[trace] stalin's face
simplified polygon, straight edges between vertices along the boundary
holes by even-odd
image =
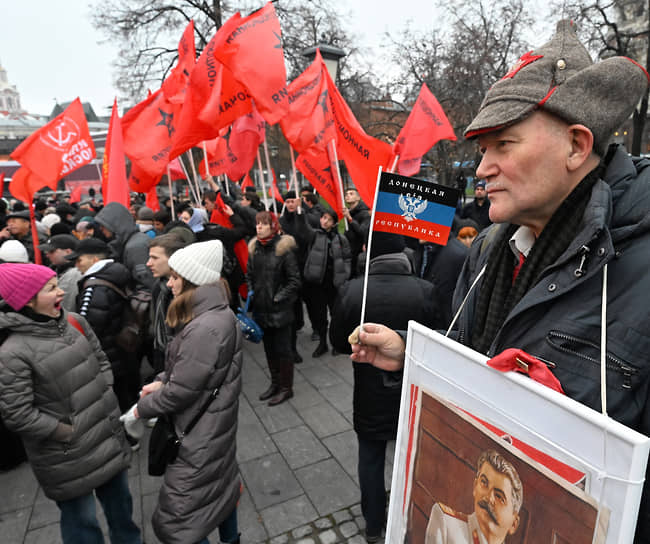
[[[473,490],[474,508],[480,528],[489,543],[502,543],[508,534],[514,534],[517,529],[519,521],[518,513],[514,509],[512,484],[508,476],[499,472],[488,462],[484,462],[475,478]]]

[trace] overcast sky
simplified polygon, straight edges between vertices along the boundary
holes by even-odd
[[[11,7],[3,8],[2,27],[0,34],[0,64],[7,70],[9,81],[19,91],[23,108],[31,113],[50,114],[56,100],[63,102],[72,100],[78,96],[84,101],[90,101],[98,115],[108,115],[116,92],[113,87],[111,62],[116,56],[115,50],[110,44],[100,43],[102,37],[92,28],[87,0],[30,0],[23,2],[11,2]],[[359,34],[361,44],[370,47],[377,47],[385,30],[401,30],[408,21],[419,28],[433,27],[434,3],[430,0],[354,0],[350,1],[338,0],[347,10],[354,12],[348,26]]]

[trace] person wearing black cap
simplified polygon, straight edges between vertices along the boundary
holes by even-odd
[[[7,215],[7,227],[11,235],[12,239],[17,240],[25,246],[30,261],[34,263],[34,249],[31,229],[30,214],[28,210],[23,210],[19,211],[14,211]],[[44,242],[45,238],[39,237],[39,242]]]
[[[474,199],[464,206],[459,216],[464,219],[472,219],[478,226],[480,231],[492,224],[489,216],[490,202],[486,192],[486,180],[480,180],[476,182],[474,192]]]
[[[131,280],[128,269],[123,265],[109,258],[110,250],[106,243],[96,238],[88,238],[80,241],[75,251],[68,255],[67,259],[75,263],[82,276],[78,283],[77,312],[89,322],[110,362],[114,377],[113,387],[121,410],[124,414],[137,400],[140,387],[139,366],[135,353],[126,350],[119,340],[119,334],[123,326],[122,317],[125,306],[128,302],[124,293]],[[130,440],[133,449],[137,449],[137,442],[127,435]]]
[[[359,445],[358,466],[362,513],[366,523],[366,537],[369,543],[378,541],[385,521],[386,497],[384,478],[385,455],[387,442],[396,438],[401,392],[401,372],[388,373],[366,364],[354,364],[353,422]],[[409,259],[404,252],[405,246],[404,236],[374,231],[371,248],[367,292],[366,315],[368,319],[395,329],[406,329],[410,319],[415,320],[426,326],[437,328],[443,325],[437,313],[436,292],[432,284],[415,276]],[[357,277],[346,282],[341,288],[333,309],[330,330],[330,340],[335,349],[343,353],[351,353],[347,335],[359,324],[361,309],[364,277]]]
[[[351,272],[351,254],[348,241],[345,236],[338,233],[338,215],[332,209],[326,209],[322,214],[320,220],[320,228],[313,230],[303,213],[296,216],[302,225],[299,229],[299,243],[304,243],[308,247],[306,260],[304,268],[304,296],[309,316],[313,327],[319,338],[319,344],[311,356],[315,358],[319,357],[327,352],[328,309],[332,310],[336,297],[337,291],[350,276]]]
[[[38,249],[46,256],[57,275],[58,283],[59,287],[65,292],[62,304],[65,309],[69,311],[76,311],[76,299],[78,292],[78,283],[81,278],[81,274],[72,260],[65,258],[69,255],[77,248],[79,242],[76,237],[70,234],[58,234],[50,237],[47,242],[38,246]]]
[[[650,160],[630,156],[620,144],[607,145],[613,133],[630,117],[641,97],[646,95],[650,76],[639,64],[625,57],[611,57],[595,63],[578,39],[572,22],[562,20],[550,42],[522,56],[515,66],[489,89],[477,115],[465,132],[466,138],[477,138],[483,156],[476,175],[485,180],[490,203],[490,219],[497,224],[483,231],[474,242],[455,291],[455,303],[461,314],[454,328],[458,341],[490,357],[515,347],[552,364],[552,371],[566,395],[646,435],[650,435],[650,364],[647,353],[650,318],[646,302],[650,284]],[[361,344],[353,346],[353,359],[393,369],[403,364],[404,346],[402,338],[386,327],[367,324],[359,335]],[[646,475],[634,542],[646,542],[650,531],[650,474]]]

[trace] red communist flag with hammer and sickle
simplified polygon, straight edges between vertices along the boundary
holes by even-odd
[[[48,184],[54,183],[59,179],[91,161],[95,156],[95,150],[93,142],[89,134],[88,126],[81,102],[78,97],[64,111],[43,127],[32,134],[11,153],[11,158],[20,163]]]

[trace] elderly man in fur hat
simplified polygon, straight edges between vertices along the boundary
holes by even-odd
[[[613,419],[650,436],[650,360],[650,316],[646,301],[650,286],[650,160],[630,157],[621,145],[608,145],[610,136],[629,118],[650,81],[647,72],[632,60],[616,56],[594,64],[569,21],[561,21],[551,42],[522,56],[512,69],[490,88],[475,119],[464,132],[467,138],[477,138],[483,157],[475,175],[484,180],[491,204],[489,218],[496,224],[482,232],[472,246],[455,293],[456,309],[468,295],[455,328],[457,341],[491,357],[508,348],[517,348],[551,363],[552,371],[567,395],[601,412],[600,352],[606,352],[607,412]],[[367,324],[353,348],[353,360],[395,370],[403,364],[404,342],[401,336],[383,326]],[[639,543],[650,536],[650,505],[646,478],[636,537]],[[606,322],[601,322],[601,305],[606,303]],[[606,345],[601,340],[601,331],[606,333]]]

